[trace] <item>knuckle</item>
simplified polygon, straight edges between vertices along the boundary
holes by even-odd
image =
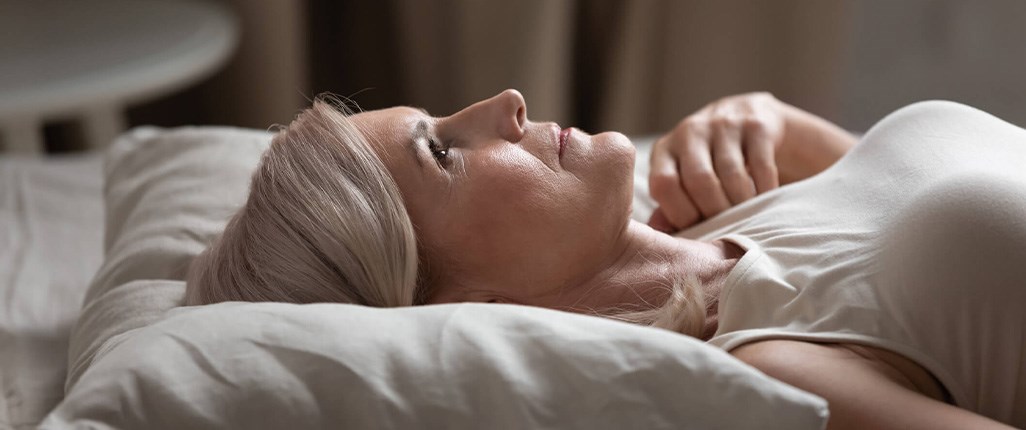
[[[649,180],[649,192],[653,198],[660,199],[664,199],[670,195],[678,185],[679,181],[676,174],[668,172],[655,172],[650,175]]]
[[[746,178],[746,173],[736,165],[732,164],[719,171],[719,175],[723,182],[738,183]]]
[[[753,171],[768,172],[776,172],[777,167],[775,163],[772,159],[764,158],[761,157],[756,159],[749,159],[747,162],[747,168]]]
[[[651,156],[653,159],[658,155],[665,157],[672,157],[671,152],[672,154],[673,149],[678,148],[686,142],[686,136],[680,129],[674,129],[656,141],[655,146],[659,151],[653,151]]]
[[[716,172],[721,182],[735,181],[744,177],[744,175],[739,167],[735,164],[723,164],[722,168],[717,165]]]
[[[735,129],[740,127],[742,123],[741,119],[735,116],[731,115],[721,115],[712,120],[714,126],[718,128],[725,129]]]
[[[693,115],[683,119],[680,123],[678,128],[687,131],[703,130],[709,127],[709,120],[707,117],[698,115]]]
[[[726,161],[717,161],[716,166],[716,170],[717,174],[721,177],[729,176],[733,176],[739,174],[741,169],[739,165],[731,160],[730,161],[724,160]]]
[[[713,171],[705,169],[696,169],[690,171],[684,175],[684,181],[687,183],[700,188],[705,188],[718,185],[718,179]]]
[[[658,157],[665,156],[665,152],[672,143],[672,138],[670,134],[662,136],[653,143],[653,149],[650,155],[650,159],[654,160]]]
[[[755,170],[767,171],[771,171],[775,172],[777,167],[771,159],[760,158],[758,159],[749,160],[748,164],[750,169]]]
[[[765,91],[758,91],[754,92],[748,93],[747,92],[746,97],[754,101],[757,102],[771,100],[769,101],[776,100],[775,96],[771,92]]]
[[[764,119],[754,116],[748,116],[743,121],[743,125],[746,129],[754,131],[763,131],[768,127]]]

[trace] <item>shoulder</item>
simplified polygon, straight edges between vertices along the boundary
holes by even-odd
[[[910,381],[888,370],[895,370],[873,349],[844,344],[821,344],[799,341],[772,340],[743,345],[730,352],[734,356],[774,378],[822,397],[828,402],[830,409],[829,430],[872,428],[889,429],[1008,428],[991,420],[932,398],[924,393],[909,386]]]
[[[731,351],[732,355],[770,376],[798,388],[819,395],[827,401],[830,409],[829,429],[877,428],[866,424],[866,393],[876,397],[875,389],[886,385],[887,381],[867,368],[861,358],[849,351],[830,344],[817,344],[808,342],[781,340],[769,340],[744,345]],[[878,415],[893,416],[893,411],[877,411]]]
[[[803,357],[805,361],[812,361],[827,358],[838,358],[848,355],[845,348],[838,348],[836,344],[817,343],[792,340],[765,340],[745,344],[732,350],[731,354],[740,359],[751,364],[769,364],[774,362],[794,360]]]
[[[818,343],[788,340],[769,340],[743,345],[731,351],[731,355],[773,377],[800,387],[814,387],[819,385],[844,383],[853,378],[859,378],[908,386],[907,380],[901,375],[894,372],[889,363],[869,348],[852,345],[835,343]]]
[[[802,379],[809,377],[810,371],[829,369],[832,362],[854,358],[851,351],[828,344],[820,344],[802,341],[782,340],[768,340],[746,344],[732,350],[731,354],[742,361],[773,377],[795,385]]]
[[[875,348],[850,344],[834,343],[819,343],[785,340],[771,340],[744,345],[731,352],[737,358],[770,376],[800,388],[828,397],[848,394],[837,392],[845,387],[865,386],[878,390],[886,387],[905,390],[937,399],[943,398],[943,392],[928,372],[909,360],[891,352]]]

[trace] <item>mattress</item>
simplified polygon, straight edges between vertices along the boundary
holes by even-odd
[[[80,155],[43,158],[0,156],[0,394],[0,428],[34,428],[63,398],[69,332],[79,313],[83,296],[91,278],[101,263],[103,234],[102,177],[102,155],[95,152]]]

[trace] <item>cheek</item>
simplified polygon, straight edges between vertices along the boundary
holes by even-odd
[[[461,185],[456,197],[460,210],[466,213],[465,224],[468,233],[498,237],[512,237],[516,241],[574,239],[583,234],[597,234],[599,229],[616,228],[629,215],[633,186],[634,147],[626,137],[618,133],[604,133],[596,137],[586,172],[553,171],[529,154],[504,154],[467,160],[467,183]]]
[[[554,225],[560,213],[556,206],[558,190],[553,185],[552,172],[543,166],[536,166],[529,160],[506,155],[508,158],[485,158],[467,159],[463,168],[467,173],[454,180],[451,192],[445,190],[442,184],[435,200],[409,209],[418,228],[418,234],[429,260],[459,265],[464,269],[483,264],[493,264],[498,260],[504,261],[521,260],[526,249],[537,249],[545,239],[545,227]]]
[[[458,185],[449,209],[452,216],[451,239],[485,258],[493,257],[497,253],[503,254],[504,258],[511,258],[510,253],[521,249],[536,248],[553,239],[554,230],[568,228],[562,220],[573,215],[575,206],[568,198],[571,194],[560,186],[558,175],[537,161],[511,156],[503,159],[481,159],[469,161],[466,167],[468,173],[464,183]]]
[[[478,174],[469,176],[465,192],[460,195],[460,206],[473,216],[475,226],[488,229],[501,228],[519,230],[534,228],[554,221],[564,209],[560,203],[566,198],[566,192],[560,186],[558,175],[547,168],[528,159],[521,162],[495,163],[477,166]]]
[[[546,261],[565,261],[579,254],[588,254],[606,246],[605,240],[616,237],[616,231],[628,217],[630,208],[634,148],[628,142],[614,146],[602,141],[607,146],[590,161],[591,173],[577,177],[567,172],[554,172],[536,159],[520,157],[516,154],[490,158],[482,157],[466,160],[467,175],[454,184],[454,192],[442,206],[444,214],[437,219],[437,238],[441,251],[452,257],[456,256],[468,268],[484,264],[494,268],[497,261],[502,262],[499,266],[544,268]]]

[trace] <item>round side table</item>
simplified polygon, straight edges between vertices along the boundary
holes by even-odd
[[[230,12],[214,3],[190,0],[0,0],[0,141],[7,152],[43,153],[42,127],[47,121],[77,119],[82,122],[88,147],[104,147],[125,129],[124,109],[127,105],[155,99],[179,90],[208,76],[224,65],[238,41],[238,24]]]

